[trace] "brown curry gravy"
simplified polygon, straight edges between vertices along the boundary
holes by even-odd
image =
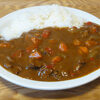
[[[2,66],[9,71],[19,76],[30,79],[34,80],[45,81],[56,81],[67,80],[84,76],[100,68],[100,26],[95,24],[91,22],[87,22],[80,28],[79,29],[75,27],[71,28],[50,28],[52,27],[36,30],[32,30],[27,33],[24,33],[20,38],[7,41],[0,40],[0,62],[1,66]]]

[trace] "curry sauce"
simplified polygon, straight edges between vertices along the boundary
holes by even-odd
[[[80,28],[75,27],[71,28],[65,27],[67,28],[58,28],[56,27],[52,28],[52,27],[41,29],[36,29],[32,30],[27,33],[23,33],[23,35],[19,38],[11,40],[10,41],[0,40],[0,63],[4,68],[13,73],[24,78],[35,80],[44,81],[56,81],[67,80],[84,76],[100,68],[100,26],[95,24],[91,22],[87,22]]]

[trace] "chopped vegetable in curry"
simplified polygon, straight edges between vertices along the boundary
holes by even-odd
[[[56,81],[67,80],[84,76],[100,68],[100,26],[95,24],[91,22],[87,22],[80,28],[72,27],[74,28],[50,28],[52,27],[36,30],[34,29],[27,33],[24,33],[20,38],[7,41],[0,40],[0,64],[9,71],[19,76],[30,79],[34,80],[45,81]]]

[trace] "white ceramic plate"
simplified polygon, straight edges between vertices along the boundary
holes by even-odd
[[[56,90],[67,89],[75,87],[80,86],[87,83],[92,81],[100,76],[100,69],[97,70],[87,75],[80,78],[70,80],[55,82],[45,82],[37,81],[26,79],[23,78],[13,74],[9,72],[2,67],[0,65],[0,76],[5,79],[15,84],[19,85],[23,87],[34,89],[47,90]],[[66,7],[68,9],[72,12],[77,14],[81,17],[83,17],[89,21],[96,22],[94,23],[100,24],[100,19],[99,19],[96,17],[90,14],[83,11],[72,8]],[[31,9],[32,7],[28,8],[25,9]]]

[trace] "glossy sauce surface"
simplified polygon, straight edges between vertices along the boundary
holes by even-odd
[[[0,40],[0,64],[9,71],[22,77],[34,80],[45,81],[56,81],[67,80],[84,76],[96,70],[96,69],[100,68],[100,26],[90,22],[88,22],[84,24],[84,26],[79,29],[75,27],[71,28],[48,28],[37,30],[32,30],[26,34],[25,32],[20,38],[9,41],[4,41]]]

